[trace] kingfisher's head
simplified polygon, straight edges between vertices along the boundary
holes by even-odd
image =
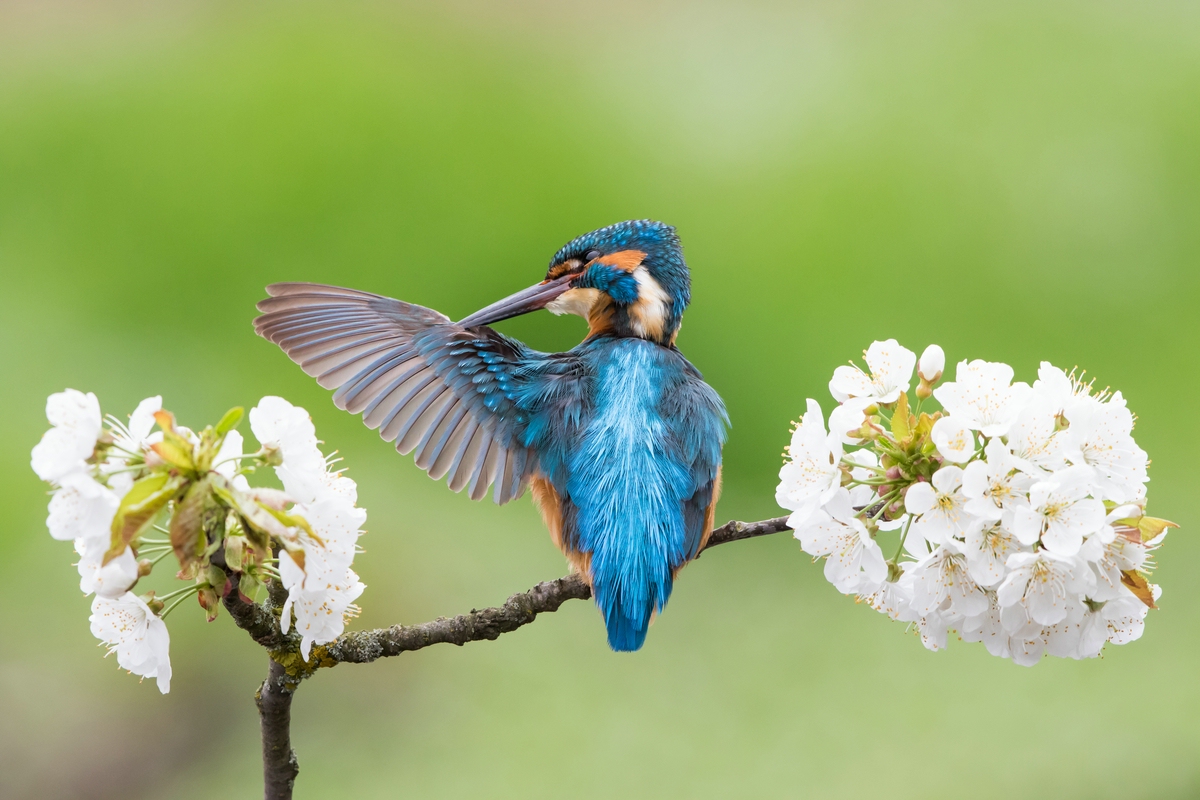
[[[666,345],[673,343],[690,297],[690,277],[675,228],[656,221],[636,220],[614,224],[573,239],[553,255],[544,281],[496,303],[460,321],[466,326],[490,323],[542,308],[556,314],[573,313],[588,319],[591,335],[606,334],[642,338]]]

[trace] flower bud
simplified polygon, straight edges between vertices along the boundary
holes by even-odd
[[[153,562],[148,559],[142,559],[137,562],[137,573],[139,579],[150,575],[153,567]]]
[[[918,374],[923,381],[931,385],[936,384],[940,379],[944,370],[945,362],[945,355],[943,349],[935,344],[931,344],[923,352],[918,363]]]
[[[220,600],[217,590],[209,586],[205,586],[199,590],[197,595],[200,606],[205,609],[208,623],[214,621],[218,615],[220,604]]]
[[[161,614],[165,607],[165,603],[156,597],[154,590],[140,597],[154,614]]]
[[[281,450],[277,444],[273,443],[269,443],[262,446],[257,455],[267,466],[280,466],[283,462],[283,458]]]

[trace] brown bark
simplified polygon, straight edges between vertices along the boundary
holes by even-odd
[[[291,704],[296,683],[292,682],[281,664],[271,659],[268,676],[256,694],[256,704],[260,714],[262,741],[264,784],[264,800],[290,800],[299,769],[297,758],[291,746],[290,735]]]

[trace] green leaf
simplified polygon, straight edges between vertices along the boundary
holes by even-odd
[[[169,411],[161,410],[154,414],[155,419],[163,433],[163,440],[151,447],[165,462],[178,469],[194,471],[195,467],[192,451],[192,444],[185,438],[176,432],[174,416]]]
[[[226,535],[223,543],[225,563],[232,572],[242,572],[248,543],[247,537],[240,535]]]
[[[122,500],[112,522],[110,547],[104,557],[103,564],[119,555],[149,527],[157,515],[187,484],[187,480],[180,476],[169,476],[160,472],[138,480]]]
[[[1143,516],[1141,517],[1132,517],[1119,520],[1115,523],[1117,531],[1132,541],[1140,543],[1147,544],[1163,535],[1167,528],[1178,528],[1179,524],[1163,519]]]
[[[238,591],[243,597],[253,603],[260,583],[252,576],[243,572],[239,580]]]
[[[216,427],[216,432],[218,436],[222,437],[239,425],[244,415],[244,409],[241,407],[235,407],[226,412]]]
[[[1121,582],[1140,600],[1149,608],[1153,609],[1157,608],[1154,601],[1152,591],[1146,578],[1142,573],[1134,571],[1121,571]]]
[[[935,420],[928,413],[922,412],[917,421],[914,431],[918,438],[927,438],[930,434]]]
[[[205,504],[211,492],[211,486],[206,479],[191,485],[176,507],[169,526],[169,536],[175,554],[182,568],[186,569],[193,563],[202,559],[206,550],[207,540],[203,526]]]
[[[908,399],[906,393],[901,393],[897,399],[891,420],[891,429],[894,437],[897,442],[902,442],[909,438],[911,431],[909,416],[909,410]]]
[[[164,440],[151,445],[151,449],[170,466],[180,470],[193,471],[195,467],[192,456],[190,444],[185,441],[181,444],[178,437],[168,437],[164,436]]]
[[[281,521],[277,519],[258,503],[238,491],[222,476],[216,473],[209,473],[209,477],[212,482],[214,493],[231,508],[235,510],[248,525],[250,530],[282,541],[295,539],[295,537]]]
[[[1139,521],[1137,526],[1141,534],[1142,543],[1148,543],[1162,535],[1167,528],[1178,528],[1179,524],[1163,519],[1144,516]]]

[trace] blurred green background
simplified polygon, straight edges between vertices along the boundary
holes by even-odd
[[[1122,389],[1140,418],[1137,439],[1152,455],[1151,511],[1183,523],[1159,555],[1163,599],[1142,640],[1084,664],[1050,659],[1026,670],[958,642],[934,655],[897,625],[837,594],[786,535],[721,548],[688,569],[640,654],[611,654],[595,609],[578,601],[497,642],[435,648],[368,666],[342,666],[305,683],[294,704],[294,737],[302,769],[296,797],[1136,797],[1181,798],[1200,795],[1200,547],[1194,498],[1200,241],[1200,7],[1182,3],[486,3],[25,3],[0,5],[0,434],[9,456],[0,463],[0,635],[0,795],[9,798],[201,798],[256,795],[260,778],[254,694],[266,656],[224,617],[208,626],[199,610],[171,615],[174,690],[165,697],[104,661],[87,629],[88,600],[78,594],[70,547],[46,535],[44,488],[28,468],[28,453],[44,428],[44,397],[66,386],[97,392],[105,410],[121,415],[155,392],[188,424],[213,423],[226,408],[278,393],[309,409],[323,438],[343,453],[371,519],[357,567],[368,586],[358,627],[419,621],[491,604],[565,570],[527,499],[502,508],[474,504],[426,478],[251,330],[254,303],[271,280],[316,280],[376,291],[461,316],[540,277],[550,255],[569,237],[624,218],[656,217],[678,225],[694,275],[694,298],[679,344],[726,399],[733,422],[719,520],[769,518],[780,451],[807,395],[827,404],[830,372],[878,337],[1011,363],[1030,381],[1040,359],[1086,367],[1100,384]],[[541,349],[566,349],[582,336],[582,322],[541,314],[502,325]]]

